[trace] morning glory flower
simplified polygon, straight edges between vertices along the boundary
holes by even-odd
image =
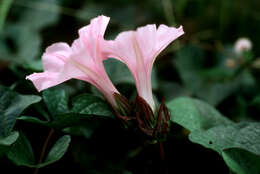
[[[110,57],[115,58],[121,61],[127,65],[133,76],[138,93],[138,95],[144,99],[149,105],[154,112],[156,109],[152,94],[151,78],[152,68],[154,62],[159,53],[166,48],[169,44],[180,36],[184,34],[183,30],[181,25],[179,28],[169,27],[165,25],[160,25],[157,29],[155,24],[151,24],[139,28],[135,31],[126,31],[119,34],[114,41],[105,41],[103,46],[107,55]]]
[[[109,21],[109,17],[104,16],[100,16],[91,20],[90,24],[84,27],[79,30],[79,38],[74,41],[71,47],[65,43],[56,43],[48,47],[42,57],[42,61],[44,72],[38,73],[33,73],[25,78],[31,80],[39,92],[50,87],[57,85],[66,81],[73,78],[85,81],[90,83],[96,87],[103,95],[106,99],[112,106],[112,107],[116,108],[117,106],[114,96],[115,93],[119,93],[110,80],[106,72],[102,61],[106,58],[102,51],[102,47],[101,46],[104,39],[103,37],[107,26]]]

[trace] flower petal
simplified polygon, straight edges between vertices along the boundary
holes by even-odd
[[[71,48],[65,43],[55,43],[48,47],[42,57],[42,62],[44,70],[44,72],[40,73],[35,73],[28,76],[25,78],[31,80],[39,92],[40,91],[59,84],[69,79],[70,78],[59,80],[60,73],[62,70],[66,62],[71,54]]]
[[[47,71],[56,72],[60,71],[60,68],[62,68],[64,64],[70,55],[71,53],[71,49],[69,45],[65,43],[55,43],[48,47],[47,48],[45,52],[42,57],[42,62],[44,70]]]
[[[98,17],[91,20],[90,25],[88,25],[79,29],[80,42],[82,42],[82,46],[88,50],[91,57],[94,58],[98,57],[97,53],[97,46],[98,42],[97,41],[100,36],[103,38],[106,28],[110,19],[109,17],[103,16],[98,16]],[[104,59],[103,55],[102,57],[99,57]],[[92,60],[95,61],[97,60]]]
[[[136,39],[140,48],[141,51],[144,59],[149,59],[154,52],[156,51],[155,48],[157,42],[156,31],[156,25],[154,24],[150,25],[147,25],[143,27],[139,27],[136,32]]]
[[[179,37],[184,34],[183,28],[181,25],[179,28],[169,27],[167,26],[162,24],[162,26],[161,24],[157,30],[156,37],[156,41],[155,50],[157,53],[157,55],[164,49],[173,41],[177,39]]]
[[[60,84],[56,81],[59,75],[58,73],[50,72],[46,71],[48,72],[38,73],[34,73],[26,77],[26,79],[31,80],[36,88],[39,92],[50,87]],[[62,81],[59,82],[62,83]]]
[[[108,40],[110,41],[105,40],[101,43],[102,45],[102,49],[103,53],[106,57],[113,58],[117,59],[122,62],[128,66],[130,71],[133,69],[136,69],[136,54],[134,46],[133,39],[135,32],[133,31],[126,31],[119,34],[118,35],[115,39],[116,40]]]

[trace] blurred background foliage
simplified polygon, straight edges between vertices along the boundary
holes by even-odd
[[[106,32],[105,39],[113,39],[120,31],[136,29],[136,27],[152,23],[165,24],[176,27],[182,25],[185,32],[183,36],[172,44],[157,58],[153,74],[153,86],[155,97],[159,102],[163,98],[167,101],[180,96],[189,96],[201,99],[216,107],[224,115],[236,122],[243,120],[250,121],[260,121],[260,87],[259,83],[260,65],[260,1],[256,0],[146,0],[84,0],[80,1],[66,0],[0,0],[0,84],[22,94],[39,95],[31,82],[25,80],[25,76],[37,71],[42,71],[41,56],[47,46],[56,42],[67,42],[71,44],[74,39],[78,37],[77,31],[81,27],[88,24],[90,19],[102,14],[112,17]],[[97,174],[102,173],[121,173],[125,174],[136,173],[158,173],[159,167],[153,164],[159,164],[159,154],[157,145],[139,148],[138,144],[141,140],[132,133],[125,130],[116,122],[106,119],[97,122],[92,120],[84,125],[68,127],[55,122],[56,116],[50,116],[52,106],[48,106],[48,96],[53,96],[50,90],[43,95],[43,100],[23,112],[24,116],[19,118],[13,130],[21,130],[31,142],[37,160],[43,143],[42,137],[46,137],[50,127],[58,128],[63,131],[56,131],[57,137],[61,136],[64,132],[72,134],[72,143],[64,157],[59,162],[39,170],[43,173],[63,170],[66,174],[72,172]],[[169,165],[169,173],[176,173],[177,169],[187,174],[192,168],[192,172],[209,173],[204,166],[209,166],[215,173],[228,173],[229,169],[220,157],[214,152],[187,141],[188,131],[174,124],[166,146],[167,157]],[[109,75],[122,94],[130,99],[134,99],[136,93],[132,77],[124,64],[114,60],[106,60],[105,65]],[[67,111],[78,100],[76,96],[83,93],[99,94],[96,89],[81,81],[71,80],[53,89],[58,96],[59,102],[63,95]],[[237,39],[245,36],[250,39],[253,46],[251,50],[240,55],[235,54],[234,44]],[[6,168],[12,172],[16,171],[33,172],[31,168],[19,167],[14,168],[12,163],[4,157],[0,161],[1,168]],[[98,99],[92,98],[93,101],[103,105]],[[16,157],[10,157],[16,165]],[[22,142],[27,142],[26,138],[20,138]],[[34,118],[26,117],[33,114]],[[11,137],[16,138],[16,132]],[[64,142],[69,140],[62,137]],[[54,122],[43,122],[51,120]],[[33,100],[28,106],[34,103]]]

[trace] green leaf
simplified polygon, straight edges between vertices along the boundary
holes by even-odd
[[[85,114],[100,115],[104,116],[108,116],[113,117],[113,113],[112,113],[109,105],[104,100],[99,97],[87,94],[83,94],[76,97],[72,100],[72,107],[71,111],[72,113]]]
[[[39,0],[18,0],[20,1],[15,3],[23,5],[26,5],[32,7],[32,8],[26,10],[22,15],[22,19],[21,23],[29,28],[31,28],[35,30],[39,30],[54,23],[58,20],[60,10],[60,6],[56,4],[58,3],[57,0],[47,0],[43,1]]]
[[[78,136],[84,136],[86,138],[91,138],[91,137],[98,126],[99,125],[95,124],[90,123],[88,124],[87,124],[80,126],[79,125],[71,127],[64,128],[62,131],[67,134]]]
[[[223,150],[231,148],[238,148],[243,149],[260,156],[260,123],[254,122],[243,122],[239,123],[230,125],[221,125],[211,128],[207,130],[201,130],[192,132],[189,136],[189,137],[191,141],[202,145],[205,147],[210,148],[217,151],[217,152],[221,153]]]
[[[49,152],[44,162],[36,166],[38,167],[38,168],[46,166],[59,160],[62,158],[68,149],[71,139],[69,135],[64,135],[66,136],[61,137],[54,145]]]
[[[108,59],[104,61],[104,65],[109,76],[114,84],[124,83],[128,83],[133,84],[134,82],[134,81],[130,72],[126,65],[117,60],[113,59]]]
[[[0,138],[0,146],[9,146],[13,144],[18,138],[19,136],[19,132],[15,131],[13,132],[8,136],[4,138]]]
[[[6,22],[5,29],[2,36],[0,36],[0,48],[1,56],[0,58],[13,63],[22,65],[30,63],[37,58],[38,58],[42,41],[40,33],[45,27],[54,23],[58,20],[60,7],[57,5],[57,0],[46,0],[43,2],[40,0],[20,0],[15,2],[17,10],[10,11],[10,13],[20,17],[16,20],[11,19]],[[11,40],[15,48],[15,52],[8,42],[4,42],[7,40]],[[24,8],[28,6],[30,8]]]
[[[35,123],[43,125],[46,125],[47,126],[49,122],[50,121],[45,121],[41,120],[36,117],[28,116],[20,116],[20,117],[16,119],[21,120],[28,122]]]
[[[237,174],[259,174],[260,170],[260,157],[249,152],[245,150],[236,148],[229,148],[231,149],[226,149],[222,152],[222,156],[224,160],[231,170]]]
[[[40,60],[36,59],[38,60],[33,60],[28,63],[24,64],[23,65],[24,68],[29,70],[36,71],[43,71],[43,69],[42,60],[38,59]]]
[[[188,98],[179,98],[172,101],[167,104],[171,112],[171,120],[179,124],[190,131],[189,138],[191,142],[197,143],[207,148],[209,148],[219,153],[223,158],[231,170],[239,174],[258,174],[260,171],[259,163],[260,159],[260,123],[256,122],[247,122],[235,123],[231,121],[222,115],[210,105],[206,103],[199,100]]]
[[[55,118],[56,115],[65,113],[69,112],[68,103],[68,97],[64,89],[62,89],[58,87],[55,87],[48,89],[43,92],[43,99],[51,115]]]
[[[197,91],[196,95],[200,98],[204,100],[205,100],[212,105],[216,106],[218,104],[224,99],[234,92],[238,87],[240,82],[240,78],[237,78],[232,81],[223,82],[219,82],[209,83],[205,82],[200,90]],[[221,92],[221,93],[219,92],[220,90]]]
[[[231,77],[234,72],[235,68],[229,68],[225,65],[226,61],[229,57],[225,55],[218,58],[218,61],[214,67],[208,68],[204,66],[207,62],[202,50],[196,46],[190,45],[185,46],[177,52],[177,56],[175,60],[175,64],[178,72],[184,85],[187,89],[191,91],[192,95],[196,96],[202,99],[215,106],[221,102],[224,99],[230,95],[239,88],[239,85],[247,79],[248,83],[253,83],[248,81],[249,78],[245,78],[245,73],[242,74],[233,79]]]
[[[98,97],[87,94],[82,94],[72,99],[72,109],[67,113],[56,115],[55,120],[49,123],[49,126],[57,128],[63,128],[75,125],[82,124],[82,121],[87,120],[87,121],[94,120],[92,121],[97,121],[101,119],[109,119],[114,118],[114,116],[109,106],[105,101]]]
[[[42,99],[38,96],[32,95],[21,95],[5,87],[1,86],[0,87],[0,137],[4,137],[9,136],[16,122],[17,117],[22,113],[24,109],[25,109],[32,104],[38,102]]]
[[[15,131],[16,132],[13,132],[8,136],[4,138],[0,138],[0,158],[7,152],[8,152],[10,146],[14,143],[15,143],[19,136],[19,132]]]
[[[2,31],[6,17],[11,6],[13,2],[13,0],[2,0],[0,3],[0,32]]]
[[[177,52],[177,55],[174,64],[175,62],[176,67],[185,86],[193,92],[197,92],[201,87],[202,83],[202,77],[200,76],[200,72],[203,66],[204,62],[204,55],[201,49],[195,46],[189,45],[184,47]]]
[[[68,108],[64,110],[66,112],[62,113],[63,110],[61,109],[59,114],[54,115],[54,120],[50,121],[45,121],[41,120],[36,117],[26,116],[22,116],[18,119],[33,123],[35,123],[59,129],[76,125],[82,124],[83,121],[93,121],[95,122],[100,120],[109,119],[114,119],[114,116],[109,106],[105,101],[100,98],[99,97],[87,94],[82,94],[72,99],[72,109],[69,110]],[[61,99],[59,100],[53,99],[50,103],[49,102],[49,106],[52,110],[52,108],[57,109],[53,106],[58,106],[60,101],[62,100],[66,101],[66,105],[64,106],[67,106],[67,97],[63,97],[67,95],[65,95],[64,91],[61,90],[57,93],[62,93],[62,96],[61,94],[56,97]],[[50,92],[49,95],[55,98],[53,93],[53,96]],[[52,102],[51,106],[50,104]]]
[[[32,167],[35,165],[35,161],[34,156],[31,145],[29,141],[24,134],[20,133],[20,135],[18,139],[11,147],[8,153],[7,152],[7,157],[13,162],[17,165],[19,166],[23,166]]]
[[[209,129],[210,128],[219,125],[226,125],[233,124],[233,122],[231,121],[216,110],[216,109],[205,102],[199,100],[186,97],[182,97],[175,99],[167,103],[167,107],[168,107],[171,113],[171,120],[181,125],[190,131],[201,130]]]
[[[50,123],[51,128],[52,127],[61,128],[70,127],[68,126],[78,125],[84,123],[83,121],[99,121],[104,120],[111,119],[111,117],[110,116],[96,115],[86,114],[82,114],[68,113],[70,114],[57,115],[57,120],[54,121]],[[113,117],[112,117],[113,120],[115,118]]]
[[[35,167],[40,168],[48,165],[57,161],[62,158],[62,157],[66,152],[69,146],[71,139],[69,135],[66,135],[60,138],[54,145],[49,152],[44,162],[40,164],[36,164],[33,152],[31,145],[29,141],[24,134],[20,134],[19,138],[18,139],[11,147],[7,154],[7,157],[18,166],[25,166],[35,168]]]
[[[11,63],[13,63],[23,65],[35,59],[38,55],[40,51],[40,47],[42,40],[39,33],[30,28],[27,27],[21,24],[19,25],[11,25],[7,23],[4,30],[3,35],[0,40],[0,44],[4,44],[0,48],[0,52],[3,53],[0,58]],[[15,53],[12,48],[11,47],[10,49],[8,44],[3,41],[6,39],[8,39],[14,42],[16,49]],[[26,43],[23,41],[26,40]]]
[[[29,116],[23,116],[17,119],[32,123],[34,123],[46,126],[57,129],[62,129],[68,127],[82,125],[89,123],[95,123],[97,122],[107,120],[112,118],[109,116],[108,116],[86,114],[84,114],[68,113],[66,114],[56,115],[56,119],[52,121],[43,121],[35,117]],[[114,117],[113,118],[114,120]]]
[[[179,84],[174,82],[160,81],[158,90],[159,90],[160,94],[161,92],[163,97],[164,97],[165,101],[169,101],[175,98],[183,96],[188,96],[190,92],[188,91]]]

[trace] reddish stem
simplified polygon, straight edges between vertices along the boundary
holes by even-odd
[[[54,133],[54,129],[51,129],[44,143],[41,153],[40,158],[38,164],[42,163],[43,159],[45,155],[46,150],[51,137],[52,137],[53,133]],[[38,174],[39,169],[37,166],[34,171],[34,174]]]

